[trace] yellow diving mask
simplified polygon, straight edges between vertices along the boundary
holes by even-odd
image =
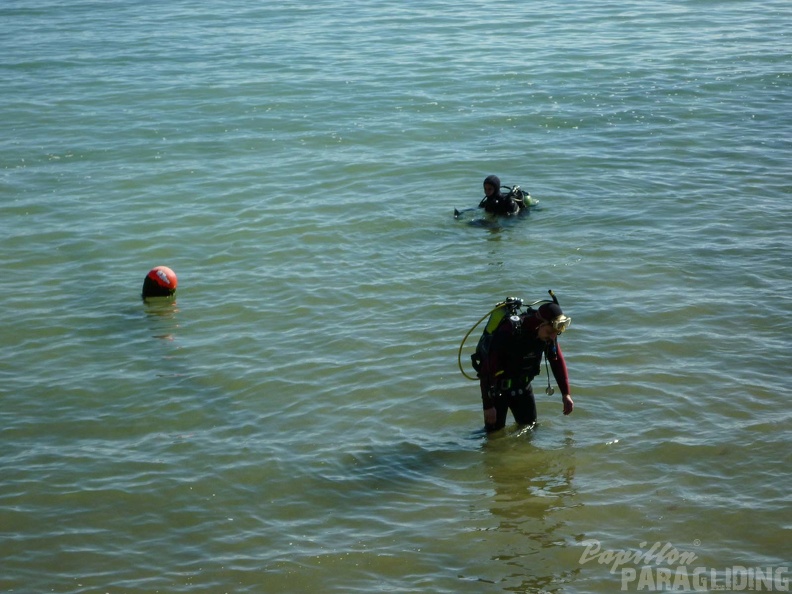
[[[561,315],[556,318],[550,323],[555,331],[560,334],[564,332],[571,324],[571,318],[564,315]]]

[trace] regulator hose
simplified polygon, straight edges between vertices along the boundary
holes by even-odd
[[[469,380],[474,381],[478,381],[479,377],[472,377],[466,373],[462,366],[461,359],[462,350],[466,341],[471,334],[481,322],[505,304],[505,301],[498,304],[483,316],[475,323],[465,335],[459,347],[458,354],[458,362],[459,368],[463,376]]]

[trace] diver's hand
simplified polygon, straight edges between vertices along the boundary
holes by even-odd
[[[494,425],[497,421],[497,412],[495,406],[484,410],[484,417],[485,425],[490,426]]]
[[[572,413],[574,409],[574,403],[569,394],[567,394],[562,397],[563,409],[563,414],[568,415]]]

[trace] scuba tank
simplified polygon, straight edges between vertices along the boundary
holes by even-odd
[[[475,352],[471,356],[471,362],[474,369],[477,373],[481,372],[482,363],[487,359],[490,345],[492,341],[492,335],[507,316],[512,323],[519,324],[519,310],[523,303],[522,299],[512,297],[508,297],[505,301],[498,303],[489,313],[489,319],[477,344]]]
[[[522,189],[518,184],[509,189],[508,196],[512,198],[518,205],[522,209],[537,205],[539,200],[533,199],[528,191]],[[509,186],[502,186],[507,188]]]
[[[508,296],[504,301],[500,302],[491,310],[484,315],[467,333],[463,339],[458,352],[458,365],[463,376],[472,381],[477,381],[482,370],[483,363],[487,360],[493,333],[507,319],[511,324],[520,325],[521,314],[534,312],[533,306],[552,302],[548,300],[538,300],[528,305],[522,313],[523,303],[522,299]],[[468,337],[487,316],[489,318],[476,347],[475,351],[471,356],[471,361],[473,368],[476,372],[476,378],[465,372],[461,360],[461,356],[464,345]],[[550,294],[554,303],[558,304],[558,300],[551,289]]]

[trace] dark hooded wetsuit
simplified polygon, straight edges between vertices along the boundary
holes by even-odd
[[[498,418],[494,425],[486,425],[486,431],[493,431],[505,427],[508,410],[511,410],[516,422],[523,425],[530,425],[536,422],[537,414],[531,380],[541,372],[542,356],[546,354],[555,379],[562,395],[570,393],[567,367],[561,350],[556,341],[546,342],[538,338],[538,328],[543,322],[530,312],[520,315],[520,329],[517,330],[507,317],[493,333],[487,359],[483,361],[479,376],[484,411],[495,406]]]
[[[490,184],[495,188],[491,194],[484,197],[479,204],[479,208],[484,208],[487,213],[507,216],[517,214],[520,208],[519,204],[509,195],[500,193],[501,181],[496,175],[490,175],[484,180],[483,184]]]

